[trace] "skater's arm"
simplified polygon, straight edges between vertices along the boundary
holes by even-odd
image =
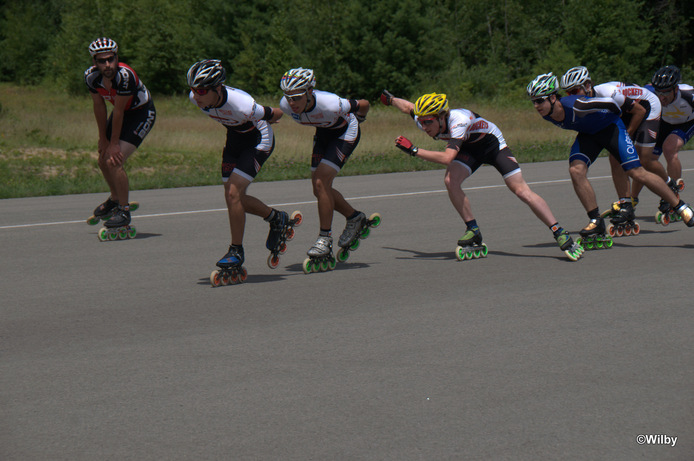
[[[414,104],[411,102],[405,99],[395,97],[387,90],[383,90],[380,98],[382,103],[385,105],[391,105],[395,107],[404,113],[414,117]]]
[[[632,140],[636,131],[642,122],[645,118],[647,114],[646,108],[639,103],[635,101],[630,108],[625,111],[632,115],[631,119],[627,130]]]
[[[449,165],[457,155],[458,151],[455,149],[450,147],[443,151],[434,151],[421,149],[413,145],[411,141],[403,136],[399,136],[395,141],[397,147],[412,156],[421,158],[428,161],[445,165]]]
[[[120,138],[123,122],[125,109],[132,96],[128,96],[116,95],[114,98],[114,107],[112,113],[112,118],[111,135],[107,149],[107,153],[110,157],[110,161],[113,166],[118,166],[123,164],[123,156],[120,147]]]
[[[97,93],[91,93],[93,100],[93,110],[97,125],[99,138],[98,141],[98,150],[100,154],[104,152],[108,144],[106,133],[107,125],[107,110],[105,102],[102,96]]]

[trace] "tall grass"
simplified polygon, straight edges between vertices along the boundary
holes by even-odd
[[[89,93],[77,97],[36,87],[21,87],[0,83],[0,198],[95,192],[103,192],[108,190],[96,163],[97,131]],[[205,115],[184,96],[155,97],[157,120],[153,130],[126,165],[132,189],[161,188],[216,184],[220,182],[221,151],[225,141],[225,128]],[[374,103],[362,130],[361,143],[340,174],[353,175],[441,168],[441,166],[405,156],[394,147],[394,139],[400,135],[408,136],[419,147],[441,150],[444,143],[432,140],[415,127],[411,119],[394,109]],[[522,109],[479,105],[467,106],[497,124],[520,162],[528,162],[567,158],[572,135],[543,122],[530,104]],[[301,126],[284,116],[275,126],[276,149],[257,177],[257,181],[308,178],[313,129]],[[261,103],[275,107],[279,101],[259,97]]]

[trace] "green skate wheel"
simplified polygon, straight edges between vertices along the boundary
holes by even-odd
[[[313,264],[310,258],[306,258],[303,263],[302,265],[302,269],[305,274],[310,274],[313,270]]]
[[[343,248],[344,249],[340,249],[337,254],[337,261],[342,262],[346,262],[349,257],[349,252],[347,249]]]
[[[107,236],[108,240],[112,241],[116,240],[118,235],[117,232],[109,228]]]
[[[488,248],[486,244],[482,244],[481,250],[480,251],[481,257],[487,257],[488,253]]]
[[[369,226],[372,227],[378,227],[380,224],[382,219],[380,214],[378,213],[374,213],[370,216],[369,220],[370,222]]]
[[[612,238],[608,238],[604,243],[604,248],[611,248],[613,246],[613,242]]]
[[[337,260],[333,257],[331,257],[328,261],[328,267],[331,271],[335,269],[337,264]]]
[[[359,237],[359,238],[363,239],[367,238],[370,234],[370,228],[368,227],[366,227],[360,232]]]
[[[462,247],[458,246],[457,246],[455,250],[456,259],[459,261],[463,261],[465,258],[465,253]]]
[[[360,244],[360,242],[359,238],[357,238],[349,245],[348,249],[352,251],[353,251],[359,248]]]
[[[135,227],[130,227],[130,229],[128,231],[128,238],[133,239],[136,237],[137,233],[137,231]]]
[[[481,256],[481,250],[477,248],[476,247],[473,251],[473,258],[476,259],[480,258]]]
[[[95,225],[99,224],[100,220],[101,219],[95,216],[92,216],[86,220],[87,224],[90,225]]]
[[[118,232],[118,239],[124,240],[127,239],[128,235],[128,233],[127,229],[123,228],[121,228]]]
[[[325,272],[329,270],[329,262],[327,259],[323,259],[325,260],[320,261],[320,265],[319,269],[321,272]]]
[[[130,211],[132,212],[136,211],[139,207],[139,202],[133,201],[134,202],[130,202],[129,205]]]
[[[108,238],[108,232],[106,228],[101,228],[98,233],[98,239],[103,242],[104,240],[105,242]]]

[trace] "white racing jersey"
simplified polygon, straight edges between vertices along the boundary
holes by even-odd
[[[266,113],[269,109],[257,103],[252,96],[242,90],[230,87],[224,85],[222,95],[222,103],[220,107],[201,108],[202,111],[211,118],[219,122],[230,130],[240,133],[248,133],[255,129],[259,131],[261,135],[261,139],[257,147],[258,150],[267,151],[271,149],[273,142],[273,131],[267,120],[271,114]],[[192,90],[189,95],[190,101],[197,106]]]
[[[501,131],[495,124],[466,109],[452,109],[449,114],[446,131],[437,135],[434,139],[447,141],[458,140],[458,149],[462,143],[472,143],[477,141],[482,137],[488,134],[495,136],[498,140],[500,150],[508,146]],[[415,115],[415,122],[420,129],[424,129]]]
[[[329,92],[313,89],[314,104],[313,107],[306,111],[298,114],[292,111],[285,97],[282,97],[280,104],[280,109],[298,123],[302,125],[313,126],[321,131],[326,130],[340,130],[341,134],[338,138],[348,141],[353,141],[357,138],[359,124],[354,114],[358,108],[356,100],[345,99]]]

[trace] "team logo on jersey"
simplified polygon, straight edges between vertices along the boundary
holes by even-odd
[[[485,120],[481,120],[476,122],[471,125],[470,130],[483,130],[487,129],[489,125],[488,124]]]
[[[641,88],[629,87],[622,90],[623,95],[629,97],[640,96],[643,94],[643,90]]]

